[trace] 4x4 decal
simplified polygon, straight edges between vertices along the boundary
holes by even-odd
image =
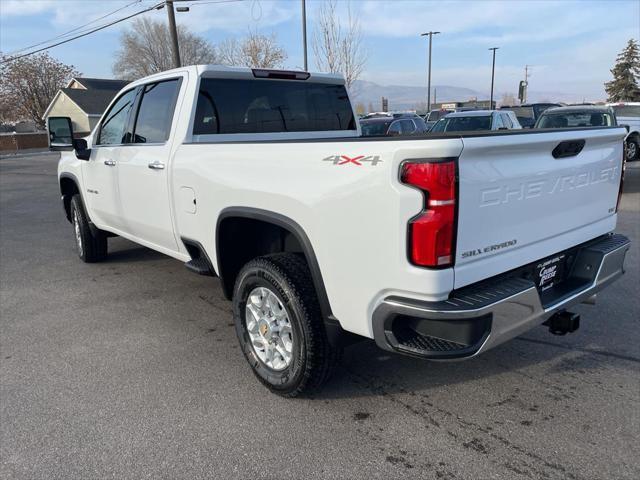
[[[379,156],[366,156],[362,155],[351,157],[344,155],[334,155],[326,157],[322,161],[328,161],[333,163],[333,165],[338,165],[353,164],[358,166],[362,166],[366,162],[370,163],[373,166],[375,166],[382,161]]]

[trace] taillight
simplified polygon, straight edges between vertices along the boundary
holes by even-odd
[[[456,209],[456,166],[455,161],[436,161],[432,162],[407,162],[402,165],[401,180],[404,184],[418,188],[422,191],[425,199],[424,207],[421,213],[409,222],[409,256],[412,262],[416,265],[428,267],[440,267],[451,266],[454,262],[455,223]]]

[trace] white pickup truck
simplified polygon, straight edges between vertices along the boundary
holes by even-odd
[[[236,330],[243,351],[255,375],[274,392],[291,397],[317,388],[328,378],[345,344],[362,337],[373,339],[383,349],[429,359],[461,359],[473,357],[543,322],[555,333],[564,334],[578,328],[578,315],[566,311],[571,305],[591,300],[595,293],[622,275],[629,239],[614,232],[622,180],[624,127],[457,133],[401,137],[362,137],[343,80],[338,76],[300,72],[195,66],[169,71],[133,82],[118,94],[89,138],[73,140],[74,152],[64,152],[59,163],[59,183],[66,217],[73,225],[78,254],[87,263],[106,258],[108,237],[118,235],[183,261],[193,272],[219,277],[224,294],[232,301]],[[72,127],[60,118],[51,120],[51,145],[68,148]]]
[[[626,161],[635,161],[640,160],[640,102],[619,102],[606,105],[612,108],[617,118],[617,124],[625,127],[628,132],[626,139]]]

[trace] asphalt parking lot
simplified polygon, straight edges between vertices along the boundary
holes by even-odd
[[[430,363],[384,353],[368,341],[349,348],[337,374],[321,394],[311,399],[284,400],[267,392],[252,375],[237,345],[229,304],[223,299],[217,280],[189,273],[180,262],[118,238],[109,240],[110,258],[102,264],[83,264],[76,256],[71,227],[64,219],[55,178],[56,156],[0,158],[0,477],[7,479],[271,478],[570,479],[639,479],[640,471],[640,163],[628,168],[618,230],[634,242],[627,259],[628,275],[598,296],[597,306],[582,305],[574,309],[583,315],[579,332],[563,337],[552,336],[542,327],[473,360],[461,363]]]

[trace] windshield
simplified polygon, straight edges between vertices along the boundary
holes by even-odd
[[[368,136],[385,135],[390,122],[361,122],[361,130],[363,136]]]
[[[553,107],[558,107],[561,105],[555,104],[538,104],[540,105],[535,105],[532,107],[534,111],[535,115],[535,118],[537,118],[546,110]]]
[[[514,106],[516,107],[501,108],[501,110],[509,110],[514,112],[518,118],[519,119],[524,118],[528,118],[533,119],[534,117],[534,111],[533,107],[522,107]]]
[[[471,116],[467,117],[447,117],[443,118],[436,123],[431,130],[433,132],[470,131],[487,130],[491,130],[491,116]]]
[[[640,117],[640,105],[616,105],[612,107],[617,117]]]
[[[569,112],[565,113],[551,113],[542,115],[536,128],[555,128],[578,127],[589,127],[610,126],[614,125],[613,117],[609,113],[597,112]]]
[[[429,114],[427,118],[427,121],[434,122],[440,119],[451,112],[450,110],[432,110]]]
[[[521,106],[515,106],[513,107],[501,108],[501,110],[508,110],[513,111],[517,118],[521,126],[526,128],[531,127],[535,124],[535,112],[533,107]]]

